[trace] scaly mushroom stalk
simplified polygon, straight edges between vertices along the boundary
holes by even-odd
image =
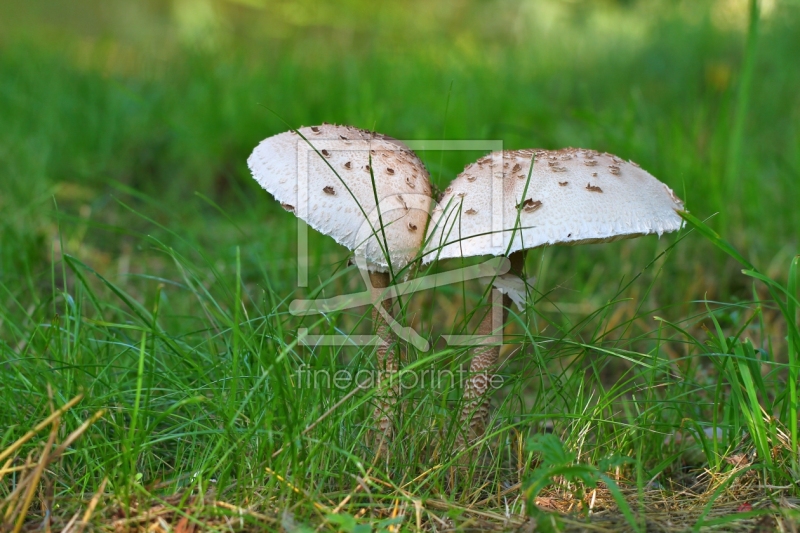
[[[459,431],[456,441],[457,448],[462,448],[467,444],[471,444],[485,435],[489,419],[489,391],[499,359],[500,345],[474,347],[470,367],[469,376],[464,386],[459,423]],[[508,311],[512,303],[511,297],[507,294],[502,294],[499,289],[491,287],[491,302],[495,302],[499,295],[502,299],[502,321],[503,327],[508,320]],[[477,331],[477,335],[482,336],[496,335],[498,331],[494,331],[493,314],[491,308],[480,322]],[[511,267],[510,274],[522,276],[526,251],[522,250],[510,254]]]
[[[382,306],[387,313],[391,313],[392,299],[386,298],[381,302],[374,304],[372,312],[373,328],[376,336],[380,338],[381,342],[376,349],[376,360],[378,380],[378,386],[382,388],[384,379],[389,379],[389,387],[376,397],[376,407],[374,411],[373,418],[376,428],[375,441],[379,454],[385,452],[395,433],[396,406],[398,401],[399,387],[396,381],[399,366],[395,353],[395,338],[390,326],[377,306]],[[389,273],[379,272],[369,272],[373,300],[377,301],[385,289],[389,287],[391,279]]]

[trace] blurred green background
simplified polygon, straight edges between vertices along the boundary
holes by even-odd
[[[786,264],[783,258],[797,249],[800,190],[800,4],[792,0],[762,0],[753,46],[751,78],[747,76],[748,0],[527,0],[379,3],[356,0],[341,2],[236,0],[110,1],[11,1],[0,3],[0,203],[3,240],[18,245],[3,248],[3,275],[50,258],[56,198],[61,212],[105,226],[126,227],[126,214],[108,204],[122,185],[146,193],[169,205],[166,212],[192,233],[214,235],[217,212],[193,194],[201,193],[238,217],[266,226],[247,235],[257,239],[273,220],[282,225],[288,220],[250,178],[244,160],[260,139],[292,127],[328,121],[373,128],[399,138],[502,139],[508,148],[581,146],[605,150],[634,160],[670,186],[701,219],[719,213],[710,223],[726,237],[765,263]],[[439,185],[450,180],[475,154],[428,154],[425,160]],[[723,275],[722,258],[710,258],[709,290],[724,295],[735,289],[713,281]],[[113,255],[119,253],[117,240],[89,231],[85,242]]]

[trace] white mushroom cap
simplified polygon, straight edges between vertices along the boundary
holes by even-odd
[[[266,139],[258,145],[248,159],[248,165],[254,178],[288,210],[294,213],[316,230],[331,237],[355,253],[357,260],[365,259],[369,270],[386,272],[389,264],[382,248],[384,232],[392,265],[395,269],[402,268],[417,256],[422,245],[431,203],[431,191],[428,172],[414,153],[398,141],[380,134],[352,127],[323,124],[325,125],[299,128],[299,134],[289,131]],[[371,174],[375,180],[374,191]]]
[[[447,188],[438,206],[434,209],[428,231],[424,262],[445,258],[482,255],[503,255],[544,245],[604,242],[654,233],[659,234],[680,229],[683,220],[675,211],[683,209],[682,201],[664,184],[632,162],[626,162],[612,155],[591,150],[569,148],[557,151],[537,150],[504,151],[487,156],[468,166]],[[535,162],[528,182],[531,160],[535,155]]]

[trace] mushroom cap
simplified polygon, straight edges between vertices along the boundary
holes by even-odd
[[[502,255],[550,244],[577,244],[605,242],[655,233],[659,235],[679,229],[683,223],[676,211],[683,209],[683,204],[670,188],[632,162],[626,162],[613,155],[585,149],[569,148],[555,151],[532,149],[496,152],[469,165],[446,189],[441,200],[432,213],[423,262],[444,258],[484,255]],[[532,159],[534,163],[528,180]]]
[[[413,152],[400,142],[381,134],[348,126],[324,124],[294,131],[285,132],[265,139],[256,147],[248,159],[248,166],[257,182],[287,209],[314,228],[354,252],[358,263],[365,261],[369,270],[385,272],[390,265],[383,248],[387,248],[393,268],[402,268],[417,256],[421,248],[432,202],[429,175],[423,164]],[[373,191],[372,174],[376,182]]]

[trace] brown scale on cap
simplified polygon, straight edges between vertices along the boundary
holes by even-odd
[[[588,159],[584,161],[584,164],[587,166],[595,166],[597,165],[597,161],[593,159]]]
[[[417,230],[417,225],[416,225],[411,222],[410,221],[407,225],[407,226],[410,232],[411,230],[412,232]]]
[[[516,163],[512,169],[512,172],[515,173],[520,171],[521,170],[521,166],[518,162],[517,165]]]
[[[325,186],[323,189],[324,192],[329,195],[335,195],[335,190],[330,186]]]
[[[469,215],[473,215],[477,214],[477,211],[474,209],[471,208],[467,210],[466,209],[465,214]]]
[[[614,175],[620,175],[621,171],[619,166],[614,165],[610,165],[609,168],[610,173]]]
[[[568,181],[562,181],[564,182],[559,181],[559,186],[563,187],[567,185],[568,185]]]
[[[322,151],[321,149],[321,154],[326,157],[330,157],[330,153],[327,150],[323,149]]]
[[[554,166],[549,169],[553,172],[566,172],[567,170],[567,168],[562,166]]]
[[[532,198],[526,200],[521,204],[519,204],[515,207],[519,210],[522,206],[522,209],[527,212],[532,212],[538,209],[542,206],[542,202],[538,200],[534,201]]]
[[[601,193],[603,192],[601,188],[598,186],[594,186],[589,183],[587,183],[586,190],[593,192],[597,192]]]
[[[319,134],[320,132],[320,128],[318,127],[311,127],[310,130],[316,134]]]
[[[394,175],[395,173],[394,169],[392,168],[387,168],[386,171],[389,175]]]
[[[295,207],[289,204],[284,203],[280,203],[281,207],[287,211],[292,212],[294,212],[295,208]]]
[[[348,161],[344,164],[344,168],[348,169],[349,171],[352,167],[352,165],[350,161]]]

